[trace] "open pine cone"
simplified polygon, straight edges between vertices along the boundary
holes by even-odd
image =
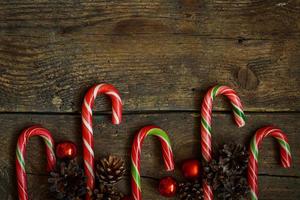
[[[227,168],[219,164],[218,160],[212,159],[212,161],[208,163],[205,163],[203,168],[204,172],[203,177],[206,182],[211,186],[212,186],[213,190],[215,190],[223,184],[226,180],[227,176],[226,177]]]
[[[85,178],[83,169],[78,165],[76,160],[69,160],[67,161],[58,161],[57,166],[55,171],[50,172],[50,176],[48,179],[48,181],[50,185],[50,191],[56,199],[65,200],[78,200],[83,199],[86,193]]]
[[[96,176],[99,182],[109,185],[115,184],[116,182],[120,181],[125,173],[125,164],[123,160],[119,157],[110,155],[102,159],[96,163]]]
[[[200,200],[204,199],[203,196],[203,192],[202,187],[199,181],[197,180],[195,181],[191,181],[179,183],[179,187],[178,194],[180,200]]]
[[[248,183],[246,178],[245,177],[237,176],[233,176],[231,177],[230,177],[224,182],[222,187],[218,187],[215,191],[215,193],[216,199],[229,200],[236,200],[247,199],[247,195],[249,192]]]
[[[94,195],[93,193],[94,198],[92,199],[97,200],[121,200],[124,196],[124,194],[120,192],[114,187],[110,185],[108,185],[100,184],[94,191]]]
[[[220,164],[224,165],[228,168],[230,168],[232,173],[236,175],[238,174],[242,175],[243,173],[244,175],[248,165],[248,159],[249,155],[247,150],[244,146],[232,144],[226,144],[222,146],[224,147],[220,149],[219,150],[219,160]]]
[[[203,171],[204,171],[203,177],[212,187],[214,191],[215,195],[215,199],[221,199],[230,200],[232,199],[237,200],[242,199],[246,199],[249,190],[246,177],[248,161],[248,152],[245,147],[239,146],[241,145],[229,144],[230,145],[224,144],[217,152],[210,163],[204,163]]]

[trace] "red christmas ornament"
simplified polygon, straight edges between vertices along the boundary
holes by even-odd
[[[164,177],[166,178],[162,178],[159,182],[159,191],[160,195],[167,197],[171,197],[175,196],[175,195],[177,191],[177,184],[176,180],[171,177]]]
[[[61,142],[63,143],[59,143],[56,147],[56,155],[58,158],[65,159],[65,158],[72,159],[76,157],[77,153],[77,149],[76,145],[72,142]]]
[[[189,159],[191,160],[187,160],[183,163],[182,167],[182,171],[183,175],[185,178],[193,180],[194,179],[198,178],[200,175],[200,162],[198,160],[194,159]]]

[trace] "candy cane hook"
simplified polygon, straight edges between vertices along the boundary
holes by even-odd
[[[229,99],[232,106],[235,121],[239,128],[245,125],[245,116],[243,111],[243,107],[240,99],[237,95],[235,91],[230,88],[226,86],[215,86],[210,88],[204,97],[201,110],[201,148],[203,157],[206,162],[210,162],[212,158],[212,149],[211,134],[212,112],[213,100],[219,95],[225,95]],[[213,200],[213,195],[212,188],[205,182],[203,183],[204,189],[204,200]]]
[[[17,179],[18,195],[20,200],[28,200],[27,185],[27,178],[25,168],[26,146],[28,141],[30,137],[37,136],[42,137],[44,141],[46,146],[47,164],[47,170],[51,172],[54,168],[56,164],[56,160],[54,152],[54,141],[49,131],[39,126],[32,126],[32,127],[25,129],[21,134],[18,139],[16,153],[16,167]]]
[[[264,138],[270,136],[276,138],[280,146],[280,151],[281,165],[285,168],[289,168],[291,165],[291,153],[290,148],[286,134],[281,130],[277,128],[270,126],[268,126],[258,129],[251,141],[250,148],[250,152],[248,166],[248,182],[250,189],[251,200],[257,200],[258,198],[258,150],[261,143]]]
[[[94,187],[94,180],[95,182],[94,173],[94,144],[92,118],[92,110],[96,97],[101,94],[104,94],[109,96],[112,102],[112,124],[120,124],[122,117],[122,101],[119,94],[118,90],[112,85],[108,84],[98,84],[89,89],[84,98],[84,101],[82,107],[82,130],[83,148],[84,166],[85,174],[87,178],[87,183],[88,193],[85,199],[91,199],[91,194]]]
[[[172,152],[170,140],[167,133],[158,127],[156,126],[147,126],[143,128],[135,135],[134,141],[132,146],[131,161],[131,176],[132,194],[132,198],[135,200],[142,200],[141,188],[140,171],[140,162],[141,150],[144,139],[148,136],[153,135],[159,138],[162,148],[162,152],[165,166],[167,171],[171,171],[174,170],[174,167],[173,152]]]

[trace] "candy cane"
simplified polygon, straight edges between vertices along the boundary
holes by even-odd
[[[280,149],[281,165],[285,168],[287,168],[291,166],[291,154],[290,147],[288,143],[287,137],[283,131],[277,128],[270,126],[268,126],[258,129],[251,141],[250,148],[250,155],[248,165],[248,182],[250,189],[251,200],[257,200],[258,198],[258,149],[261,143],[264,138],[270,136],[276,138],[276,139],[280,145]]]
[[[148,136],[153,135],[159,138],[162,148],[162,152],[165,165],[167,171],[171,171],[174,170],[174,163],[170,140],[167,133],[158,127],[156,126],[147,126],[143,128],[142,128],[135,137],[134,140],[132,148],[131,159],[131,176],[132,194],[132,198],[135,200],[140,200],[142,199],[141,190],[140,169],[140,162],[141,150],[144,139]]]
[[[27,185],[27,178],[25,168],[26,146],[28,141],[30,137],[37,136],[38,136],[42,137],[45,143],[46,147],[47,165],[47,170],[51,172],[54,168],[56,164],[56,160],[54,152],[54,142],[50,132],[46,129],[43,128],[39,126],[32,126],[32,127],[25,129],[21,134],[18,139],[16,153],[16,167],[17,179],[18,195],[20,200],[28,200]]]
[[[85,174],[87,178],[87,183],[88,193],[85,199],[90,199],[92,191],[94,188],[94,144],[92,118],[92,109],[96,98],[99,94],[103,94],[107,95],[111,98],[112,104],[112,124],[120,124],[122,117],[122,102],[118,90],[113,86],[109,84],[98,84],[89,89],[84,98],[84,101],[82,107],[82,130],[83,148],[84,166]]]
[[[212,158],[212,153],[211,134],[212,112],[212,107],[214,98],[219,95],[225,95],[229,99],[233,109],[234,119],[239,128],[245,125],[245,116],[243,110],[242,104],[240,99],[237,95],[235,91],[230,88],[226,86],[215,86],[210,88],[204,97],[201,110],[201,148],[203,157],[206,162],[210,162]],[[213,200],[213,195],[212,188],[205,182],[203,183],[204,189],[204,200]]]

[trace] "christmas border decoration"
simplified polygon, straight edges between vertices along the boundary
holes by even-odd
[[[85,95],[82,107],[82,127],[83,157],[84,161],[81,165],[77,160],[77,145],[70,141],[59,142],[54,149],[54,141],[50,132],[39,125],[30,127],[22,131],[18,139],[16,151],[16,174],[19,200],[28,200],[27,183],[25,168],[25,156],[27,141],[34,136],[38,136],[43,139],[46,147],[47,165],[49,189],[54,199],[65,200],[142,200],[140,173],[140,158],[142,145],[145,138],[152,135],[160,139],[165,167],[169,171],[173,171],[175,167],[170,138],[164,130],[157,126],[152,125],[143,127],[135,136],[132,146],[131,159],[131,195],[124,194],[118,190],[117,183],[122,180],[127,170],[123,159],[114,155],[107,155],[94,161],[94,143],[92,123],[92,107],[97,96],[101,94],[108,95],[112,102],[112,124],[119,124],[122,119],[122,101],[118,90],[112,85],[104,83],[95,85]],[[285,168],[290,167],[292,162],[290,146],[286,134],[280,129],[273,126],[268,126],[258,129],[255,133],[251,141],[249,150],[238,144],[222,144],[212,153],[211,139],[212,109],[213,100],[219,95],[224,95],[229,99],[232,106],[234,121],[240,127],[245,126],[245,116],[242,103],[236,92],[227,86],[218,85],[209,89],[204,98],[201,109],[201,145],[202,159],[187,159],[180,165],[184,181],[177,182],[172,176],[163,177],[159,180],[158,187],[159,194],[166,197],[172,197],[177,196],[181,200],[193,200],[234,199],[245,199],[249,197],[253,200],[258,200],[258,149],[264,138],[270,136],[275,138],[280,146],[281,165]]]

